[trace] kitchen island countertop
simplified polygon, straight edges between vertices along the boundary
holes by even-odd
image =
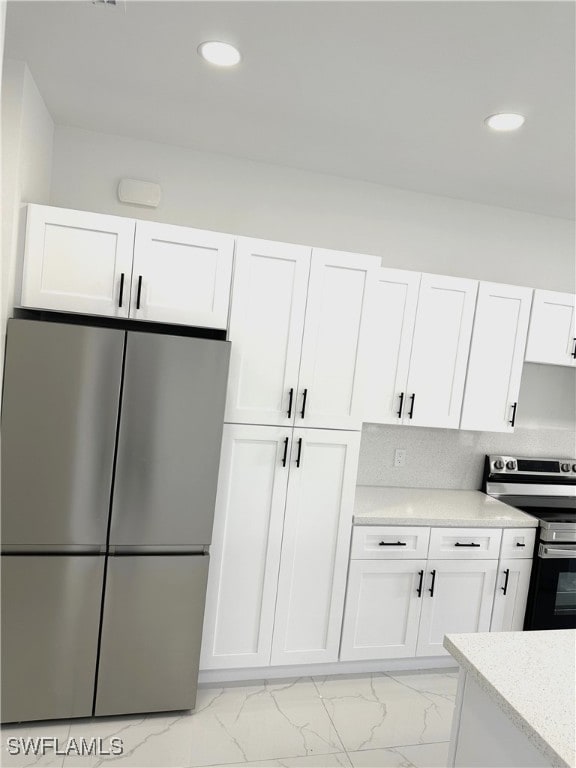
[[[355,525],[401,525],[457,527],[492,527],[505,528],[538,527],[538,519],[479,491],[384,487],[359,485],[356,489],[353,520]]]
[[[465,672],[471,676],[497,706],[553,766],[573,767],[576,763],[576,734],[575,711],[576,687],[575,669],[576,655],[576,630],[549,630],[545,631],[486,633],[446,635],[444,645]]]

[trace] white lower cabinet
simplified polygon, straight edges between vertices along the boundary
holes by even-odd
[[[350,562],[345,618],[343,627],[340,659],[345,660],[409,657],[415,656],[416,651],[422,601],[420,597],[427,560],[354,560]]]
[[[532,564],[532,559],[508,559],[500,561],[490,629],[492,631],[521,631],[523,627],[530,579]]]
[[[273,664],[337,660],[345,589],[360,433],[332,430],[300,429],[253,425],[226,424],[224,428],[205,616],[201,664],[202,669],[264,667]]]
[[[423,601],[416,655],[421,656],[449,655],[443,647],[444,634],[459,633],[489,631],[492,609],[497,568],[497,560],[428,560],[423,593]]]
[[[338,657],[346,584],[346,578],[360,436],[357,432],[311,429],[295,429],[287,499],[278,587],[271,664],[278,665],[337,661]]]

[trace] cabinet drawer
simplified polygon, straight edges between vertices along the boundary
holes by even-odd
[[[430,528],[426,527],[362,526],[356,526],[353,530],[351,559],[385,559],[426,558],[430,534]]]
[[[433,528],[431,532],[429,554],[429,558],[472,559],[498,559],[502,533],[502,529],[480,528]]]
[[[504,529],[502,535],[501,558],[532,558],[535,540],[536,528],[518,528],[516,529]]]

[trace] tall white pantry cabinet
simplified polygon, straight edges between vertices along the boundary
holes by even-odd
[[[229,331],[232,353],[208,587],[201,666],[204,670],[337,661],[345,592],[352,513],[362,420],[362,390],[366,379],[365,310],[369,274],[380,262],[374,257],[245,238],[237,240]]]

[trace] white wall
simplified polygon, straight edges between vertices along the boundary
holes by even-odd
[[[573,289],[575,279],[573,222],[355,181],[159,144],[58,126],[55,137],[53,181],[50,201],[57,205],[139,217],[267,238],[381,255],[385,265],[567,291]],[[164,192],[161,206],[155,211],[119,204],[116,194],[117,182],[122,176],[159,182]]]
[[[3,353],[6,319],[11,314],[18,285],[21,260],[23,217],[21,207],[26,202],[48,203],[50,191],[54,124],[27,66],[24,62],[7,59],[4,63],[2,82],[2,301],[2,312],[0,320],[0,332]]]

